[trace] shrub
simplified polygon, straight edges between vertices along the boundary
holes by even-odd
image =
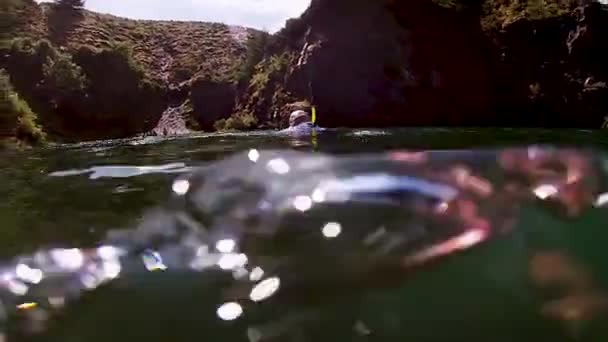
[[[483,13],[482,24],[484,29],[492,31],[501,29],[509,24],[521,19],[536,20],[563,15],[580,4],[580,0],[487,0],[483,2]]]
[[[247,51],[236,77],[238,84],[244,84],[250,80],[256,71],[256,67],[262,60],[264,56],[266,47],[269,40],[269,34],[265,32],[261,32],[257,31],[250,35],[247,42]]]
[[[162,95],[163,89],[159,82],[150,78],[142,67],[133,56],[133,50],[130,45],[123,43],[113,43],[110,48],[100,49],[82,45],[74,54],[74,62],[80,66],[87,79],[86,98],[82,98],[80,102],[70,107],[78,114],[84,125],[94,122],[112,123],[121,130],[120,134],[116,133],[116,136],[124,136],[145,129],[149,123],[155,121],[166,107],[165,100]]]
[[[9,39],[14,31],[23,24],[25,20],[20,14],[20,10],[24,5],[22,0],[0,0],[0,40],[5,40]]]
[[[43,72],[43,65],[50,59],[55,59],[59,53],[47,40],[34,41],[28,38],[18,39],[13,40],[10,48],[8,62],[8,69],[12,78],[13,84],[21,91],[26,88],[31,89],[35,88],[36,84],[42,81],[44,77]]]
[[[253,128],[257,123],[257,118],[251,113],[238,113],[226,119],[220,119],[214,123],[214,129],[218,131],[224,131],[245,130]]]
[[[43,66],[43,71],[45,86],[47,86],[55,99],[58,101],[83,92],[86,88],[87,80],[82,70],[83,69],[72,61],[72,56],[66,53],[58,53],[54,58],[48,57],[46,62]]]
[[[0,69],[0,135],[9,135],[5,131],[7,127],[13,127],[16,123],[17,117],[15,111],[13,110],[11,97],[13,93],[12,87],[8,76],[3,69]]]
[[[126,65],[128,71],[136,75],[141,79],[149,79],[149,78],[144,68],[134,57],[134,50],[133,45],[127,42],[113,42],[109,48],[101,51],[101,55],[105,56],[112,60],[115,60],[117,64],[121,64]]]
[[[14,136],[20,140],[35,144],[44,142],[45,138],[45,134],[36,122],[37,117],[26,102],[18,96],[18,95],[13,89],[8,76],[3,69],[0,69],[0,137],[7,137]]]

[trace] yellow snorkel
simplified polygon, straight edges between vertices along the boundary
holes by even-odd
[[[315,126],[316,126],[316,107],[313,105],[311,108],[311,122],[313,126],[311,132],[311,141],[314,149],[316,150],[318,146],[317,141],[317,134]]]

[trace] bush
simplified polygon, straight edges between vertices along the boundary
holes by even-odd
[[[522,19],[536,20],[563,15],[579,5],[580,0],[487,0],[483,2],[483,13],[482,24],[484,29],[492,31],[499,30],[513,22]]]
[[[39,104],[44,103],[49,105],[49,109],[54,109],[66,101],[84,97],[87,86],[87,80],[81,67],[76,64],[69,53],[55,48],[48,40],[42,40],[35,42],[29,39],[15,39],[12,45],[8,64],[12,82],[21,94],[35,105],[40,114],[44,115],[49,112],[41,109]],[[33,99],[40,99],[39,103]]]
[[[103,124],[107,124],[117,128],[111,136],[121,137],[147,130],[149,125],[158,120],[162,112],[166,107],[166,100],[163,96],[163,88],[158,81],[150,78],[143,68],[133,56],[133,50],[130,45],[123,43],[113,43],[110,48],[100,49],[82,45],[74,54],[74,62],[80,66],[87,79],[86,97],[71,107],[73,113],[78,115],[80,124],[86,126],[94,123],[99,127]]]
[[[9,53],[8,64],[8,69],[10,73],[12,82],[20,92],[27,88],[32,90],[44,79],[43,68],[44,64],[50,59],[55,59],[59,53],[47,40],[34,41],[25,37],[24,39],[13,39]]]
[[[79,95],[86,90],[87,80],[82,70],[83,69],[72,61],[72,56],[66,53],[59,53],[53,58],[49,56],[46,62],[43,66],[43,71],[45,86],[47,86],[52,94],[52,96],[57,102],[75,95]]]
[[[13,89],[8,76],[3,69],[0,69],[0,138],[15,137],[23,141],[34,144],[42,143],[45,139],[45,134],[36,122],[36,115],[25,101],[19,97]]]
[[[16,38],[12,40],[11,47],[11,55],[21,58],[22,57],[32,57],[38,55],[41,50],[40,45],[41,47],[42,41],[35,41],[29,38]],[[52,45],[48,42],[44,42],[44,47],[49,47]],[[46,48],[48,49],[44,49],[45,52],[48,53],[50,49]]]
[[[265,52],[269,39],[269,34],[265,32],[255,32],[248,37],[246,55],[237,74],[236,79],[239,84],[246,84],[253,76],[256,70],[256,66],[261,62],[264,57]]]
[[[97,52],[101,58],[107,58],[111,64],[118,69],[128,73],[141,80],[146,80],[150,81],[149,75],[146,72],[142,64],[137,61],[134,56],[134,49],[132,44],[125,42],[112,42],[109,48]]]
[[[13,32],[25,22],[24,18],[19,14],[20,10],[24,7],[23,0],[0,0],[0,40],[7,40],[11,37]]]
[[[249,113],[239,113],[227,119],[220,119],[214,123],[214,129],[218,131],[224,131],[245,130],[253,128],[257,123],[257,118],[253,114]]]
[[[90,82],[91,86],[97,88],[101,87],[110,94],[118,95],[136,89],[145,90],[156,89],[161,86],[149,77],[142,65],[133,57],[133,49],[131,45],[127,43],[112,43],[110,48],[104,49],[97,49],[86,46],[81,47],[75,54],[75,60],[78,65],[81,65]]]

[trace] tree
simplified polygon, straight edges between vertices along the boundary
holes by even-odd
[[[246,54],[236,77],[239,84],[246,84],[251,78],[255,72],[255,69],[259,62],[261,62],[264,56],[269,39],[269,34],[265,32],[257,31],[251,33],[247,42]]]
[[[66,53],[59,53],[54,58],[48,57],[46,62],[43,66],[44,81],[50,92],[53,96],[55,102],[60,103],[66,99],[75,96],[80,96],[86,88],[87,80],[82,70],[83,69],[72,61],[72,56]]]
[[[84,7],[85,1],[83,0],[56,0],[56,3],[59,8],[62,8],[76,10],[82,10]]]
[[[12,87],[9,76],[4,69],[0,69],[0,139],[14,136],[20,140],[34,144],[43,142],[45,138],[44,133],[36,121],[36,115],[31,109],[25,100],[21,99]]]
[[[56,0],[55,5],[48,18],[48,24],[51,41],[56,44],[63,45],[67,42],[69,36],[74,30],[78,24],[84,17],[84,0]]]

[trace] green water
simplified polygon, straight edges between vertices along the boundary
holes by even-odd
[[[521,213],[516,234],[457,259],[448,261],[442,268],[420,274],[404,288],[343,295],[332,289],[330,297],[320,301],[310,297],[310,304],[294,307],[284,304],[254,307],[248,318],[231,322],[218,322],[214,309],[227,295],[222,290],[223,277],[176,274],[171,277],[153,274],[111,286],[110,290],[88,297],[39,340],[48,341],[193,341],[212,340],[257,342],[255,329],[274,324],[273,328],[259,328],[290,332],[267,340],[276,341],[498,341],[608,341],[608,304],[598,304],[591,318],[573,323],[543,318],[539,308],[544,297],[529,289],[524,264],[532,249],[554,244],[574,253],[592,272],[600,288],[608,289],[608,259],[601,244],[608,242],[608,221],[606,215],[594,213],[570,221],[553,217],[533,207],[526,207]],[[78,247],[94,246],[108,230],[132,225],[146,209],[162,203],[170,196],[172,179],[191,167],[203,166],[237,152],[252,149],[293,149],[334,154],[344,154],[402,149],[419,150],[440,150],[502,147],[533,144],[548,144],[595,148],[599,153],[608,152],[608,133],[600,131],[495,129],[430,129],[409,129],[340,131],[321,135],[314,143],[307,139],[292,139],[264,131],[245,134],[201,135],[167,139],[157,138],[134,139],[54,146],[22,152],[1,152],[0,165],[0,257],[7,259],[53,246]],[[80,171],[102,166],[106,176],[91,180],[91,172],[76,175],[50,176],[53,172]],[[176,164],[169,170],[133,168]],[[132,168],[111,169],[126,165]]]

